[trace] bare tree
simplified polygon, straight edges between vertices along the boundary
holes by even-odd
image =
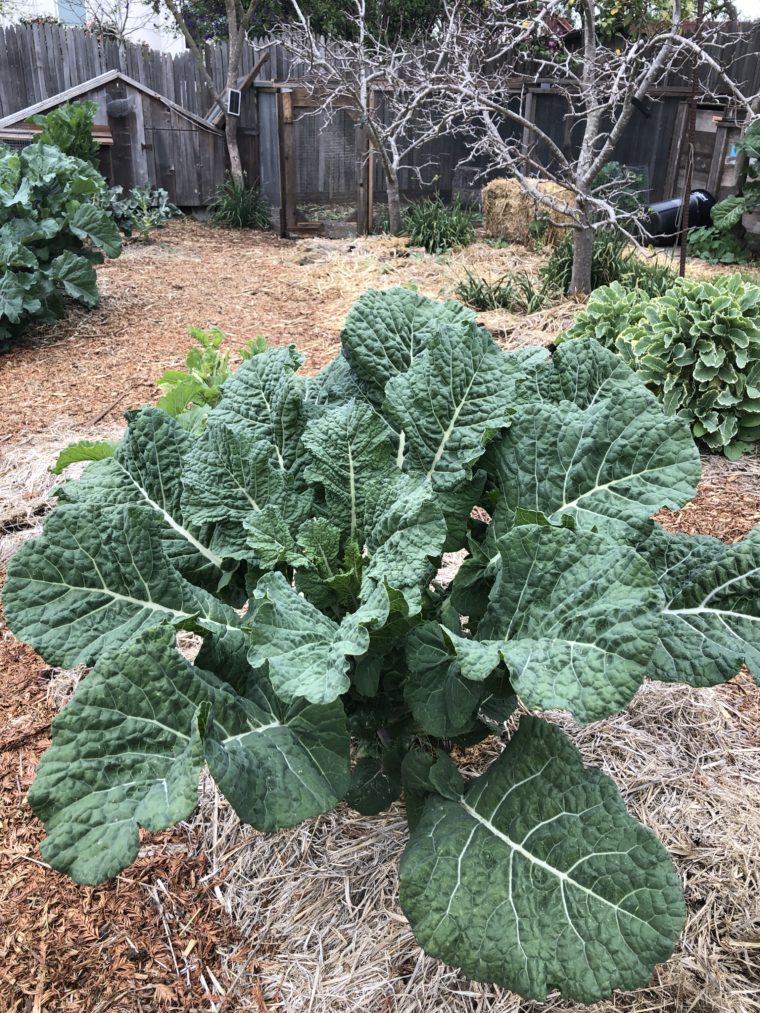
[[[317,111],[332,115],[339,109],[348,110],[366,130],[382,168],[386,185],[390,231],[396,235],[401,231],[400,170],[408,167],[419,173],[426,167],[410,166],[410,155],[447,129],[447,122],[438,117],[435,91],[444,69],[449,31],[460,28],[456,21],[441,24],[432,38],[389,37],[382,27],[374,27],[365,0],[352,0],[347,16],[353,31],[352,39],[328,40],[315,34],[296,0],[292,0],[296,15],[296,24],[283,33],[280,40],[293,58],[291,73],[300,76],[298,81],[318,103]]]
[[[130,37],[149,27],[161,27],[156,24],[158,13],[142,0],[85,0],[84,6],[85,18],[85,26],[101,35],[110,37],[121,43],[129,41]]]
[[[226,107],[225,100],[229,90],[237,88],[241,77],[243,54],[254,15],[261,0],[224,0],[228,31],[229,53],[225,88],[220,90],[207,68],[203,54],[191,32],[177,0],[157,0],[168,10],[194,58],[200,74],[217,104],[223,109]],[[245,179],[238,147],[238,119],[234,116],[225,116],[225,137],[232,178],[238,186],[245,186]]]
[[[623,211],[610,188],[595,189],[594,184],[634,115],[648,115],[654,91],[695,64],[702,98],[719,93],[738,109],[750,110],[752,96],[745,95],[721,57],[735,39],[724,26],[686,26],[681,19],[681,0],[673,0],[670,17],[630,37],[603,42],[597,29],[594,0],[579,0],[578,25],[575,32],[565,16],[568,5],[562,0],[490,0],[486,16],[480,16],[471,6],[451,8],[448,57],[435,82],[430,82],[438,97],[440,118],[464,118],[470,134],[472,158],[514,177],[548,214],[569,215],[556,223],[574,229],[574,252],[570,291],[590,290],[594,229],[612,226],[636,241],[640,238],[639,224],[630,212]],[[528,102],[529,89],[541,80],[566,99],[566,145],[558,142],[536,123]],[[536,178],[554,180],[568,189],[568,202],[537,188]]]

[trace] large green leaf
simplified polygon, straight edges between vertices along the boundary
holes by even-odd
[[[301,703],[287,708],[272,692],[265,678],[252,674],[245,694],[238,694],[212,674],[190,664],[176,651],[174,630],[163,626],[146,631],[121,650],[104,654],[90,675],[79,685],[71,702],[54,721],[52,746],[44,756],[28,799],[48,831],[42,854],[51,865],[84,883],[97,883],[117,873],[136,858],[139,846],[138,827],[157,831],[189,816],[197,803],[197,782],[205,758],[220,788],[243,820],[264,831],[288,826],[331,808],[347,788],[349,736],[340,704],[321,709]]]
[[[25,543],[11,560],[4,589],[7,623],[17,636],[33,646],[49,664],[66,667],[93,663],[104,650],[123,644],[141,630],[167,621],[179,627],[236,631],[240,624],[236,613],[207,592],[192,586],[173,566],[163,549],[160,525],[152,508],[131,506],[95,508],[86,503],[59,507],[47,518],[42,535]]]
[[[522,717],[519,730],[497,761],[456,800],[431,797],[412,835],[401,862],[401,904],[417,938],[426,951],[458,967],[475,979],[501,984],[523,996],[541,1000],[556,986],[566,998],[590,1004],[616,988],[633,989],[649,982],[654,965],[668,957],[677,941],[685,916],[680,884],[665,850],[653,834],[630,818],[612,781],[598,770],[584,768],[580,755],[559,729],[532,717]]]
[[[69,227],[73,233],[81,239],[90,241],[108,256],[113,258],[119,256],[122,246],[119,230],[110,214],[105,210],[91,203],[82,203],[69,219]]]
[[[74,299],[92,307],[98,304],[99,300],[97,285],[97,278],[94,268],[88,260],[70,251],[66,251],[52,261],[50,265],[50,276],[57,282],[62,284],[67,295]]]
[[[559,527],[522,525],[497,540],[501,564],[484,617],[477,628],[477,641],[453,638],[466,678],[483,679],[502,658],[507,662],[514,690],[529,707],[542,710],[564,708],[580,721],[598,720],[623,708],[641,685],[657,642],[663,597],[654,574],[633,548],[592,533],[578,533]]]
[[[251,514],[270,506],[280,510],[286,523],[298,525],[310,514],[311,496],[297,492],[292,474],[281,468],[272,443],[260,437],[255,428],[240,424],[236,426],[218,423],[215,411],[210,414],[208,428],[195,442],[187,456],[182,477],[183,487],[182,506],[188,518],[198,525],[211,523],[218,524],[216,544],[220,552],[237,557],[251,554],[244,523]]]
[[[369,563],[364,575],[364,594],[379,586],[387,585],[403,594],[411,612],[420,611],[420,591],[427,585],[437,569],[436,559],[440,556],[447,537],[446,522],[439,502],[428,481],[420,482],[399,474],[395,483],[387,482],[376,489],[374,501],[368,503],[365,525]]]
[[[478,708],[485,694],[482,686],[463,676],[454,652],[441,627],[436,622],[426,622],[411,631],[406,640],[406,655],[408,674],[404,689],[404,697],[420,727],[429,734],[439,737],[457,736],[471,729],[475,721]]]
[[[292,346],[271,348],[246,360],[223,386],[223,399],[209,415],[209,424],[224,424],[240,434],[246,429],[254,440],[269,442],[274,465],[284,470],[292,467],[300,454],[300,437],[305,424],[305,414],[303,402],[303,383],[294,374],[304,360]]]
[[[391,377],[405,373],[415,359],[426,347],[431,336],[437,332],[441,324],[450,324],[459,331],[469,327],[475,318],[474,313],[459,302],[451,300],[442,303],[419,295],[408,289],[394,288],[382,291],[370,290],[364,293],[350,310],[341,337],[343,354],[355,373],[364,384],[370,398],[378,405],[382,402],[386,383]]]
[[[694,496],[700,473],[699,454],[684,420],[665,416],[657,400],[642,388],[613,386],[607,395],[584,409],[566,400],[557,404],[535,404],[517,411],[508,430],[486,452],[485,463],[501,494],[500,508],[511,515],[519,509],[544,515],[551,520],[569,514],[581,528],[605,530],[626,537],[634,537],[647,519],[660,508],[678,509]]]
[[[131,504],[150,507],[160,521],[164,546],[167,554],[174,564],[188,579],[201,581],[216,589],[224,556],[212,544],[212,533],[182,508],[182,481],[185,458],[195,441],[177,422],[160,409],[147,407],[127,414],[128,427],[125,436],[109,455],[109,444],[77,444],[63,452],[56,465],[59,470],[75,460],[82,460],[91,455],[102,458],[86,469],[80,479],[64,483],[58,493],[62,502],[91,504],[96,507]]]
[[[391,379],[385,389],[384,414],[400,436],[403,458],[423,473],[436,489],[450,489],[471,476],[471,466],[482,455],[485,445],[495,432],[507,425],[514,407],[516,380],[522,376],[519,361],[504,354],[484,329],[471,324],[457,327],[439,326],[428,340],[425,350],[417,355],[406,372]]]
[[[275,690],[282,699],[288,701],[301,697],[318,704],[330,703],[349,688],[348,670],[350,657],[365,654],[369,645],[368,626],[381,626],[387,618],[389,608],[387,594],[380,588],[357,613],[349,614],[339,624],[332,620],[294,590],[280,572],[265,574],[259,581],[251,605],[251,614],[246,621],[246,629],[252,645],[248,655],[250,664],[256,668],[268,662],[270,679]]]
[[[671,682],[683,682],[696,687],[710,686],[732,679],[745,661],[756,680],[760,682],[760,528],[755,528],[740,542],[730,546],[709,537],[668,534],[656,527],[654,532],[639,550],[658,576],[667,600],[660,637],[647,674],[653,678]]]
[[[54,466],[50,469],[52,474],[59,475],[72,464],[76,463],[97,461],[112,457],[117,445],[109,441],[102,441],[82,440],[69,445],[60,452]]]
[[[379,415],[367,404],[358,403],[352,400],[343,406],[326,411],[321,417],[309,422],[302,440],[309,453],[309,463],[303,474],[307,481],[318,484],[323,488],[330,518],[350,539],[364,542],[364,516],[367,502],[384,473],[391,473],[391,433]]]

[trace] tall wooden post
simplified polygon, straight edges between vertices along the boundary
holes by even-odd
[[[355,129],[355,155],[357,179],[356,213],[357,235],[368,235],[369,228],[369,134],[365,123],[360,119],[357,123]]]
[[[282,89],[277,93],[278,107],[278,122],[280,165],[280,204],[281,212],[280,235],[286,238],[296,226],[296,199],[297,183],[295,153],[295,142],[292,89]]]

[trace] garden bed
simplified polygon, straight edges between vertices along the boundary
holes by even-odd
[[[582,1009],[571,1004],[531,1004],[487,986],[474,986],[419,952],[395,899],[395,870],[405,831],[400,809],[369,819],[342,808],[300,828],[264,837],[241,825],[207,783],[198,818],[178,831],[147,836],[140,861],[110,884],[81,888],[41,865],[38,848],[43,829],[22,800],[49,739],[50,720],[76,677],[51,669],[0,626],[0,671],[5,717],[0,728],[3,848],[0,863],[0,1009],[15,1013],[65,1011],[136,1013],[162,1010],[413,1013],[522,1013]],[[493,275],[540,266],[542,257],[518,248],[495,249],[481,243],[443,258],[428,257],[391,238],[289,243],[271,237],[223,233],[190,221],[170,224],[154,244],[131,244],[122,258],[98,269],[104,302],[92,313],[75,310],[56,327],[31,333],[0,361],[5,396],[0,423],[0,580],[4,557],[41,522],[55,481],[47,471],[60,448],[75,439],[116,436],[123,411],[156,399],[155,377],[185,359],[188,326],[220,326],[233,348],[262,333],[274,344],[297,343],[310,373],[334,356],[345,312],[364,288],[407,284],[432,297],[450,297],[466,270]],[[585,728],[562,722],[588,759],[613,774],[632,811],[663,838],[686,881],[689,922],[682,949],[661,970],[652,988],[593,1006],[597,1013],[694,1010],[704,1013],[751,1013],[760,1009],[756,969],[760,851],[760,781],[758,777],[760,691],[743,675],[729,685],[702,691],[646,684],[626,713]],[[710,456],[695,502],[662,520],[669,529],[714,535],[733,542],[760,521],[760,460],[755,456],[732,463]],[[550,342],[572,317],[577,304],[567,300],[529,318],[501,312],[480,315],[506,347]]]

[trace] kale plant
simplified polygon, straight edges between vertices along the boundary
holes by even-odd
[[[94,262],[102,260],[101,252],[115,258],[121,251],[120,236],[108,213],[93,203],[105,189],[105,180],[86,162],[64,154],[56,147],[34,143],[16,154],[7,149],[0,149],[0,348],[23,331],[32,322],[52,323],[64,314],[64,295],[89,306],[95,306],[99,300]]]
[[[592,340],[567,341],[551,358],[543,348],[504,353],[465,307],[393,290],[365,293],[348,315],[339,356],[315,377],[301,377],[295,347],[271,348],[246,360],[226,383],[201,435],[193,436],[157,407],[128,413],[128,430],[113,455],[89,465],[80,480],[63,483],[42,535],[24,544],[10,564],[4,596],[8,625],[52,665],[94,665],[54,724],[53,744],[42,760],[28,799],[46,826],[45,860],[82,883],[97,883],[123,870],[139,853],[139,827],[155,832],[191,815],[204,763],[240,819],[265,832],[290,826],[346,801],[363,813],[377,813],[403,795],[410,830],[400,869],[400,903],[422,947],[472,976],[541,1000],[551,988],[581,1002],[642,985],[675,946],[685,918],[679,878],[659,840],[630,817],[610,777],[586,767],[565,733],[539,714],[559,707],[586,723],[624,709],[645,677],[707,687],[734,677],[744,660],[760,675],[760,528],[730,547],[713,538],[668,534],[649,518],[661,507],[680,508],[694,495],[701,467],[686,420],[665,415],[659,403],[621,360]],[[489,768],[467,782],[453,760],[464,748],[504,729],[520,700],[519,728]],[[438,579],[444,553],[465,548],[467,557],[448,586]],[[192,662],[177,649],[177,632],[190,630],[203,642]]]

